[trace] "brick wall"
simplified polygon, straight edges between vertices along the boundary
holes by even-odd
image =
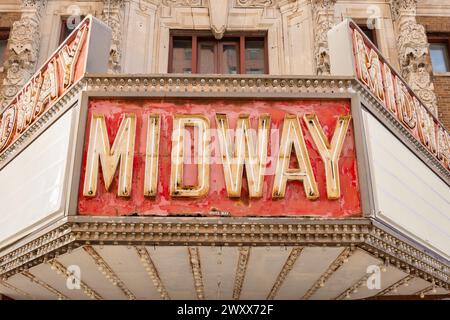
[[[447,75],[433,75],[433,81],[435,88],[435,92],[437,96],[438,108],[439,119],[441,120],[448,130],[450,130],[450,73]],[[423,25],[428,33],[430,32],[437,33],[447,33],[450,37],[450,17],[441,17],[417,16],[417,22]]]
[[[11,28],[14,21],[16,21],[20,19],[21,13],[19,12],[13,12],[7,13],[4,12],[0,13],[0,29],[9,28]],[[4,79],[6,75],[6,71],[3,68],[3,66],[0,66],[0,91],[2,90],[3,82]]]

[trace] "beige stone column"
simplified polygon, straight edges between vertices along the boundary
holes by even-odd
[[[417,0],[391,0],[391,8],[392,16],[397,37],[397,46],[399,58],[400,70],[403,77],[428,108],[437,116],[437,104],[432,81],[430,76],[431,70],[431,66],[429,62],[429,45],[424,27],[416,22],[416,12]]]
[[[124,8],[124,0],[103,0],[103,4],[102,19],[112,30],[112,38],[110,54],[109,61],[109,71],[113,73],[117,73],[121,72],[122,44],[123,30]]]
[[[311,0],[313,24],[314,36],[314,53],[316,69],[316,73],[319,75],[326,75],[330,74],[329,50],[328,51],[327,32],[334,26],[333,20],[335,0]]]
[[[8,44],[8,58],[5,64],[6,70],[6,76],[3,82],[3,88],[0,99],[0,109],[3,109],[7,104],[15,95],[18,91],[29,79],[35,72],[39,52],[40,38],[40,23],[42,14],[47,1],[45,0],[22,0],[21,15],[21,19],[13,23]]]

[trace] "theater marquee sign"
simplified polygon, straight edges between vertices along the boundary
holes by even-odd
[[[152,215],[183,214],[253,216],[311,215],[332,216],[353,216],[361,214],[354,139],[349,100],[280,100],[266,101],[224,100],[125,100],[94,98],[89,103],[79,195],[79,213],[90,215]]]
[[[144,266],[156,289],[162,288],[161,277],[182,283],[191,276],[198,298],[213,297],[216,291],[214,274],[204,271],[216,264],[214,247],[219,247],[226,283],[238,286],[228,286],[233,299],[244,283],[271,283],[269,288],[252,290],[266,293],[269,300],[279,293],[287,272],[295,272],[303,278],[304,272],[293,266],[296,259],[308,263],[310,285],[306,286],[304,296],[292,289],[293,298],[313,298],[316,292],[331,292],[329,298],[343,298],[350,292],[369,296],[359,284],[367,276],[365,263],[386,267],[392,285],[378,292],[385,295],[404,283],[423,280],[420,288],[448,287],[450,184],[448,133],[357,29],[347,22],[332,29],[337,34],[329,39],[332,76],[218,75],[183,74],[147,75],[107,74],[111,30],[94,18],[88,17],[38,71],[0,116],[0,283],[15,284],[26,293],[32,284],[61,298],[74,296],[74,291],[48,290],[58,283],[56,278],[46,278],[53,268],[64,286],[71,265],[81,265],[85,273],[93,276],[82,285],[100,286],[84,290],[87,296],[136,298],[131,285],[146,286],[147,274],[141,271],[142,279],[125,285],[118,273]],[[160,276],[160,272],[171,268],[170,274]],[[160,292],[163,298],[169,297],[164,290],[155,290]],[[110,290],[100,279],[111,282]],[[262,275],[273,280],[261,282]]]
[[[360,82],[374,95],[383,106],[387,110],[397,119],[412,136],[416,139],[438,160],[448,173],[450,169],[450,134],[390,65],[377,49],[356,25],[351,21],[344,21],[330,32],[329,39],[331,58],[332,72],[338,74],[355,75]]]
[[[44,113],[50,109],[58,99],[64,95],[86,72],[101,72],[106,70],[106,63],[100,60],[104,57],[104,47],[110,40],[109,30],[98,20],[90,16],[83,20],[80,24],[18,93],[0,115],[0,157],[5,150],[26,133],[30,127],[37,124]]]

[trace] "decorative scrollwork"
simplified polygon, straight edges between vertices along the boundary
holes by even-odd
[[[109,61],[109,68],[111,72],[116,73],[121,72],[121,60],[122,54],[123,12],[124,4],[123,0],[104,0],[104,3],[102,15],[102,19],[112,30],[112,38]]]
[[[391,5],[392,15],[398,29],[397,45],[399,54],[399,59],[401,71],[403,77],[428,108],[437,116],[437,101],[430,75],[431,71],[431,67],[429,63],[429,47],[424,27],[416,22],[415,17],[417,0],[392,0]]]
[[[39,52],[40,36],[40,23],[42,11],[46,4],[46,0],[23,0],[22,4],[23,12],[20,20],[14,22],[12,28],[8,44],[8,58],[5,63],[5,67],[7,71],[3,84],[3,90],[1,96],[1,102],[0,111],[15,96],[19,88],[25,84],[35,71]]]
[[[312,0],[311,2],[313,15],[314,37],[314,54],[316,65],[316,73],[319,75],[323,75],[330,74],[330,66],[328,44],[327,37],[327,33],[333,26],[333,18],[330,14],[337,0]]]

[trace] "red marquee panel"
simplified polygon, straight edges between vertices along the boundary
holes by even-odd
[[[116,216],[121,215],[190,215],[217,216],[219,212],[234,216],[305,216],[338,217],[361,216],[361,209],[353,129],[351,121],[345,138],[339,160],[339,171],[341,194],[339,199],[327,199],[326,181],[324,164],[303,119],[304,114],[316,114],[329,141],[331,141],[338,116],[350,115],[350,100],[288,100],[284,101],[268,100],[182,100],[127,99],[95,98],[89,102],[79,194],[78,214],[85,215]],[[169,190],[171,169],[172,127],[174,114],[200,114],[209,118],[211,130],[216,128],[215,113],[227,114],[230,128],[235,130],[237,117],[241,114],[250,114],[252,128],[257,128],[258,118],[261,114],[270,114],[271,118],[268,153],[269,161],[267,165],[262,198],[252,199],[248,197],[247,184],[244,173],[243,190],[240,198],[228,198],[222,164],[212,160],[210,166],[209,192],[204,196],[196,198],[171,198]],[[108,191],[104,188],[103,177],[100,168],[97,193],[95,197],[83,197],[83,190],[90,126],[93,113],[104,115],[108,132],[110,145],[112,145],[124,115],[132,113],[136,115],[136,134],[131,197],[121,197],[117,195],[119,168]],[[315,178],[321,195],[313,201],[306,198],[302,182],[288,180],[284,199],[272,199],[272,188],[277,158],[276,142],[279,141],[284,118],[288,114],[297,115],[301,125]],[[159,114],[161,121],[158,178],[158,189],[155,197],[144,197],[144,185],[147,120],[149,114]],[[196,166],[188,164],[184,168],[184,180],[187,184],[196,182]],[[212,135],[211,141],[212,158],[220,159],[217,139]],[[291,167],[295,167],[295,161],[291,161]]]

